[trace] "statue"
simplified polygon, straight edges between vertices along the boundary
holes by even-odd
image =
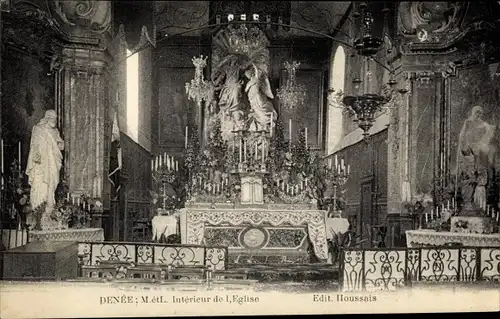
[[[238,72],[237,69],[227,75],[225,83],[221,91],[219,100],[221,124],[223,137],[226,140],[228,140],[232,130],[241,130],[245,129],[246,123],[244,117],[243,105],[241,102],[241,94],[242,82],[238,80]]]
[[[59,183],[60,171],[62,164],[62,151],[64,148],[64,142],[61,138],[58,130],[56,126],[57,122],[57,116],[55,110],[47,110],[44,117],[33,127],[30,148],[27,165],[26,172],[29,178],[29,183],[31,187],[30,201],[34,210],[45,202],[46,206],[44,217],[47,218],[55,204],[55,192]],[[44,223],[42,218],[42,228]]]
[[[268,78],[262,76],[262,73],[254,64],[253,67],[245,71],[245,75],[249,80],[245,88],[252,112],[250,115],[254,120],[260,130],[268,130],[269,125],[273,125],[277,115],[272,103],[268,98],[272,99],[274,96],[271,91],[270,84]]]
[[[469,117],[465,120],[459,136],[459,140],[457,154],[457,177],[460,176],[461,192],[464,202],[466,210],[486,208],[486,187],[488,180],[488,171],[494,164],[494,158],[497,150],[497,146],[493,140],[495,134],[496,126],[491,125],[482,119],[484,109],[480,106],[474,106]]]

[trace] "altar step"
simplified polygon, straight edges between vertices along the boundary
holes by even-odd
[[[331,281],[338,282],[339,276],[339,269],[337,265],[322,263],[298,264],[284,264],[281,263],[277,264],[229,264],[227,272],[245,274],[248,279],[268,282],[271,281],[281,282],[285,281],[290,282],[319,281]]]

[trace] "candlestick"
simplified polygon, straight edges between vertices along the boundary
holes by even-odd
[[[308,129],[309,128],[305,127],[305,146],[306,150],[308,146]]]
[[[338,165],[338,159],[337,155],[335,155],[335,159],[334,164],[336,168]]]
[[[154,159],[152,159],[151,162],[151,169],[153,172],[154,168]]]
[[[447,203],[447,207],[449,211],[450,209],[450,202],[448,199]]]
[[[428,214],[426,211],[425,216],[425,220],[427,224],[428,222]]]
[[[185,147],[187,150],[188,142],[188,126],[186,126],[185,129]]]
[[[340,163],[341,168],[344,168],[344,159],[342,157],[341,161],[341,165]]]
[[[431,215],[431,221],[433,218],[434,208],[433,210],[432,208],[431,212],[430,217]]]
[[[257,157],[258,153],[257,155],[258,151],[258,146],[256,142],[255,145],[255,149],[254,156],[256,163],[257,161]]]

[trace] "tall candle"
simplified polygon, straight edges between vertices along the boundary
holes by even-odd
[[[338,158],[336,154],[335,156],[335,161],[334,162],[336,168],[338,165]]]
[[[153,172],[154,168],[154,159],[152,159],[151,162],[151,169]]]
[[[3,178],[4,170],[4,148],[3,139],[0,139],[1,148],[1,152],[0,156],[1,158],[1,173],[2,173],[1,177],[0,186],[3,191],[4,181],[4,176]]]
[[[349,175],[350,171],[350,165],[347,165],[347,170],[346,174]]]
[[[265,144],[263,140],[262,145],[262,165],[266,164],[265,163]]]
[[[247,147],[246,141],[243,141],[243,147],[244,145],[243,152],[244,162],[246,162],[247,152],[246,145]]]
[[[344,160],[342,157],[341,162],[341,166],[340,164],[342,170],[344,167]]]
[[[239,162],[242,162],[242,145],[243,141],[241,138],[239,145]]]
[[[428,214],[426,211],[425,216],[425,220],[427,224],[428,222]]]
[[[188,144],[188,126],[186,126],[185,129],[185,148],[187,148]]]
[[[308,146],[308,129],[309,128],[305,127],[305,146],[306,150]]]
[[[273,117],[274,113],[272,112],[271,111],[270,122],[270,132],[269,130],[270,136],[272,136],[273,130]]]
[[[291,148],[292,134],[292,121],[293,120],[289,119],[289,142]]]
[[[432,208],[431,213],[431,221],[433,218],[433,214],[434,210]]]
[[[255,152],[254,153],[255,161],[257,161],[258,151],[258,146],[256,142],[255,144]]]
[[[21,152],[22,154],[21,147],[21,142],[19,142],[18,147],[18,157],[19,165],[19,169],[21,169]]]
[[[68,192],[66,197],[68,204],[70,200],[70,195]]]
[[[175,170],[178,171],[178,161],[176,161],[175,164]]]

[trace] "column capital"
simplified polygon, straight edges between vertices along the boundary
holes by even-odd
[[[94,48],[86,48],[64,47],[58,59],[61,66],[69,70],[76,75],[99,75],[103,74],[104,70],[110,65],[111,59],[110,55],[104,50],[97,50]]]

